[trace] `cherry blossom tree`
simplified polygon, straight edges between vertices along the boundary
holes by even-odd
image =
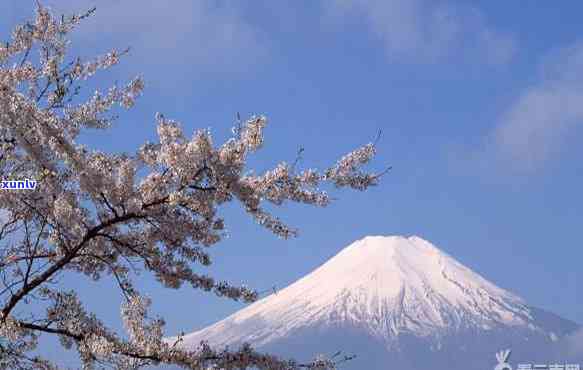
[[[283,238],[295,237],[296,231],[266,209],[265,205],[279,206],[288,201],[326,207],[332,199],[321,188],[327,182],[334,187],[362,190],[376,184],[380,175],[364,172],[361,167],[374,157],[375,145],[371,143],[346,155],[325,171],[301,170],[285,162],[258,176],[246,167],[247,157],[262,147],[267,119],[263,116],[254,116],[236,126],[230,139],[217,146],[208,130],[199,130],[188,139],[178,122],[156,115],[159,142],[147,142],[133,154],[112,154],[90,149],[78,143],[79,132],[94,129],[106,129],[113,124],[112,109],[116,106],[131,108],[143,89],[143,81],[138,78],[82,100],[80,91],[94,75],[119,63],[124,51],[112,51],[106,55],[87,61],[67,56],[68,34],[95,10],[72,16],[56,16],[39,4],[34,20],[15,29],[9,42],[0,43],[0,179],[35,179],[37,187],[27,191],[0,190],[0,369],[56,369],[58,365],[41,358],[35,350],[40,336],[57,336],[64,348],[75,348],[85,369],[107,366],[122,369],[134,369],[153,364],[171,364],[190,369],[235,369],[252,367],[262,369],[334,368],[336,358],[318,358],[305,364],[258,352],[247,344],[234,351],[212,348],[204,341],[195,349],[182,348],[179,341],[164,340],[164,320],[148,315],[149,300],[134,289],[132,267],[137,265],[155,276],[164,287],[176,289],[184,284],[229,299],[252,302],[259,298],[257,291],[244,286],[234,286],[194,272],[196,267],[212,264],[207,248],[220,242],[225,235],[225,223],[218,212],[227,202],[236,202],[261,226]],[[82,304],[76,292],[63,290],[57,278],[66,274],[78,274],[93,280],[113,279],[125,297],[121,312],[127,333],[117,333]],[[32,310],[32,306],[43,308],[42,314]]]

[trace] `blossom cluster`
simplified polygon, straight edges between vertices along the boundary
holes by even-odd
[[[219,212],[225,204],[235,202],[260,225],[282,238],[293,237],[298,232],[268,210],[289,202],[325,207],[332,201],[324,186],[364,190],[377,183],[379,176],[361,170],[375,155],[375,144],[369,144],[348,154],[323,172],[313,169],[298,170],[295,165],[283,162],[260,175],[247,169],[248,157],[263,146],[267,117],[253,116],[236,126],[230,139],[217,146],[209,130],[198,130],[190,138],[185,134],[180,123],[158,114],[156,120],[158,143],[147,142],[133,154],[106,153],[83,146],[76,141],[81,130],[109,128],[114,120],[109,115],[115,104],[130,109],[145,86],[139,77],[122,87],[114,86],[105,93],[96,92],[87,100],[81,100],[78,93],[85,80],[120,62],[123,52],[112,52],[93,61],[67,60],[68,34],[89,13],[68,17],[55,17],[40,5],[34,21],[16,28],[10,41],[0,47],[0,178],[35,178],[37,185],[28,192],[0,192],[0,303],[0,369],[25,368],[53,369],[57,366],[32,355],[39,335],[57,335],[64,347],[76,349],[85,369],[105,363],[124,370],[159,363],[173,364],[192,369],[228,369],[252,367],[263,369],[332,368],[335,361],[322,358],[303,364],[256,352],[248,345],[234,351],[210,348],[206,343],[191,351],[163,340],[164,319],[148,317],[149,301],[135,289],[132,280],[140,270],[153,274],[163,286],[174,289],[185,285],[231,299],[252,302],[259,297],[259,292],[244,285],[235,286],[198,271],[212,263],[208,248],[220,242],[226,235],[226,223]],[[125,299],[122,315],[127,333],[127,339],[112,330],[85,307],[74,291],[63,291],[57,278],[64,274],[80,274],[94,280],[113,279]],[[37,303],[45,309],[43,314],[28,305]],[[34,52],[39,57],[31,61]]]

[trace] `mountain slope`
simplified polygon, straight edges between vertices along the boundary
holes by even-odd
[[[527,305],[523,299],[491,283],[430,243],[418,237],[367,237],[348,246],[320,267],[288,287],[241,310],[214,325],[186,336],[182,345],[195,346],[203,339],[216,346],[236,346],[246,341],[259,348],[272,349],[285,355],[289,351],[310,355],[313,348],[331,351],[342,349],[353,351],[358,348],[368,354],[367,368],[380,369],[389,361],[413,368],[421,368],[425,359],[445,356],[444,365],[452,365],[451,350],[477,354],[495,345],[502,345],[525,348],[524,354],[541,355],[543,348],[550,349],[558,339],[578,328],[576,324]],[[488,364],[497,348],[493,348],[493,352],[480,354]],[[436,364],[432,359],[427,365]]]

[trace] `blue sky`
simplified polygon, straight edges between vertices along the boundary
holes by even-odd
[[[583,324],[581,227],[583,175],[582,152],[583,122],[583,36],[580,17],[583,5],[580,1],[547,2],[387,0],[268,2],[239,2],[48,0],[43,2],[58,12],[84,10],[96,5],[97,11],[74,36],[74,53],[87,57],[104,53],[113,47],[133,49],[123,63],[104,76],[103,85],[141,75],[146,80],[146,92],[133,110],[122,114],[114,130],[85,134],[83,142],[110,151],[134,151],[143,141],[155,139],[154,113],[159,112],[182,122],[187,131],[209,127],[218,141],[228,136],[236,111],[245,116],[261,112],[270,118],[265,149],[258,153],[252,164],[261,171],[281,160],[293,160],[299,147],[305,147],[302,165],[323,168],[349,150],[374,139],[379,129],[383,132],[373,170],[394,166],[379,187],[365,193],[337,192],[338,201],[326,209],[286,205],[284,218],[302,231],[297,239],[282,241],[258,227],[235,206],[225,208],[231,237],[214,249],[215,263],[209,270],[217,277],[263,289],[283,287],[312,270],[353,241],[366,235],[415,234],[427,239],[495,283],[524,297],[528,302]],[[238,304],[204,295],[187,288],[166,292],[145,275],[139,280],[143,291],[154,298],[154,311],[166,317],[168,334],[199,329],[242,307]],[[117,324],[120,299],[106,282],[95,287],[78,280],[64,282],[79,287],[100,316]],[[31,17],[35,2],[10,0],[0,3],[2,40],[16,23]]]

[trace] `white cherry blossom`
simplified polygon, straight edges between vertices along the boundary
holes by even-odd
[[[379,176],[360,170],[375,155],[375,145],[369,144],[345,156],[330,168],[321,172],[315,169],[297,170],[295,165],[282,163],[262,174],[255,174],[247,168],[248,155],[261,150],[268,121],[265,116],[253,116],[233,129],[234,136],[221,145],[215,144],[208,130],[198,130],[190,138],[180,123],[157,114],[158,143],[146,143],[133,154],[104,153],[79,144],[76,140],[81,131],[109,128],[114,122],[110,111],[115,105],[131,109],[145,85],[139,77],[103,92],[97,91],[84,102],[77,92],[87,88],[84,81],[121,62],[125,51],[113,51],[94,60],[85,61],[67,56],[68,34],[93,11],[73,16],[54,16],[44,7],[38,6],[35,20],[16,27],[9,42],[0,43],[0,179],[35,179],[38,183],[34,191],[0,191],[0,340],[0,369],[57,369],[56,365],[34,355],[39,336],[58,336],[63,347],[76,349],[85,370],[107,365],[122,369],[133,369],[152,364],[173,364],[190,369],[230,369],[252,367],[263,369],[333,368],[336,360],[319,358],[311,362],[300,363],[257,352],[247,345],[235,350],[213,349],[203,342],[196,350],[188,351],[164,341],[164,319],[150,317],[148,311],[150,300],[139,293],[132,284],[135,268],[153,274],[163,286],[175,289],[185,284],[230,299],[252,302],[258,298],[259,292],[245,286],[234,286],[197,271],[213,262],[206,250],[225,238],[228,222],[221,217],[221,206],[229,202],[238,203],[259,224],[282,238],[294,237],[298,232],[266,209],[265,205],[279,206],[288,201],[326,207],[331,201],[325,185],[363,190],[377,183]],[[75,291],[63,291],[57,278],[65,274],[77,274],[92,280],[109,279],[115,281],[126,300],[121,312],[128,336],[115,333],[80,301]],[[30,306],[42,301],[46,309],[42,315]]]

